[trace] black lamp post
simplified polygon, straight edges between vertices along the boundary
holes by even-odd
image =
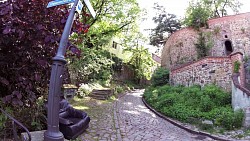
[[[58,50],[56,55],[53,59],[52,70],[50,79],[49,90],[48,105],[47,126],[47,130],[44,134],[44,140],[47,141],[64,141],[64,137],[62,133],[59,130],[59,103],[61,91],[62,81],[62,77],[64,65],[66,64],[66,61],[64,57],[66,51],[66,47],[68,42],[68,37],[69,37],[72,26],[75,13],[77,4],[79,0],[75,0],[72,8],[68,17],[60,42]]]

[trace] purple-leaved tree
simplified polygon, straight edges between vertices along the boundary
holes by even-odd
[[[50,0],[8,0],[4,2],[0,2],[0,69],[0,97],[4,104],[10,104],[14,106],[28,106],[32,105],[37,97],[45,94],[49,81],[51,60],[55,53],[59,43],[60,39],[68,14],[69,9],[66,5],[49,8],[45,8]],[[86,31],[84,23],[81,23],[76,19],[72,31],[77,32],[82,32]],[[75,53],[79,53],[75,46],[69,44],[69,49]]]

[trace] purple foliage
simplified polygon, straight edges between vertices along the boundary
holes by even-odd
[[[55,54],[68,14],[69,9],[65,6],[60,6],[49,8],[45,8],[50,0],[7,0],[7,1],[0,3],[0,67],[0,97],[4,103],[16,106],[29,105],[39,96],[44,94],[45,90],[48,86],[49,80],[51,59]],[[74,29],[78,29],[84,25],[75,20]],[[71,47],[70,50],[77,54],[78,52],[76,48]],[[79,30],[72,30],[75,31]]]

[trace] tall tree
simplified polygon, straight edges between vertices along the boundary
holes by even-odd
[[[149,50],[147,49],[142,46],[136,45],[138,46],[134,46],[136,47],[126,49],[126,51],[132,52],[132,56],[128,62],[128,63],[130,67],[134,72],[135,76],[134,81],[139,84],[141,79],[146,78],[146,79],[150,79],[152,73],[151,69],[154,64],[151,54],[147,51]]]
[[[204,4],[211,8],[212,13],[212,17],[222,17],[228,15],[227,10],[231,9],[233,12],[238,13],[239,11],[240,6],[243,5],[238,1],[240,0],[202,0]]]
[[[112,63],[111,56],[104,55],[107,53],[102,49],[107,47],[115,37],[118,41],[119,45],[126,47],[133,45],[132,43],[135,36],[136,31],[140,31],[137,25],[137,20],[141,12],[136,0],[91,0],[92,3],[97,14],[96,19],[92,19],[88,18],[89,14],[85,12],[82,15],[81,20],[87,23],[86,27],[83,29],[81,34],[73,34],[71,37],[71,41],[81,47],[81,50],[85,53],[82,53],[82,57],[78,59],[76,58],[70,58],[73,59],[69,61],[69,70],[76,76],[78,81],[88,82],[92,79],[99,79],[101,74],[104,77],[104,75],[111,74],[112,71],[110,66]],[[84,32],[89,31],[86,33]]]
[[[186,16],[184,20],[184,24],[188,26],[194,27],[196,29],[200,29],[198,28],[203,27],[207,25],[207,21],[211,16],[211,9],[200,2],[196,2],[198,3],[190,3],[189,6],[186,11]]]
[[[188,26],[192,26],[196,28],[198,28],[206,25],[206,22],[209,18],[220,17],[226,16],[228,13],[227,11],[231,9],[232,11],[236,13],[238,12],[240,7],[242,4],[237,0],[192,0],[189,4],[189,6],[186,11],[186,16],[184,20],[184,24],[185,24]]]
[[[111,39],[115,36],[122,36],[122,34],[126,34],[131,32],[131,29],[136,28],[136,22],[138,17],[140,17],[139,15],[141,11],[136,0],[94,0],[92,1],[94,8],[95,9],[96,9],[97,14],[96,19],[92,19],[88,18],[89,13],[83,13],[82,20],[88,24],[88,27],[91,27],[88,33],[89,34],[83,34],[75,36],[72,38],[76,44],[81,44],[85,46],[90,48],[95,47],[99,48],[104,45],[108,44]],[[84,29],[83,32],[85,31]]]
[[[157,16],[153,17],[153,21],[158,25],[153,29],[150,31],[152,31],[150,35],[150,44],[156,46],[160,47],[161,46],[165,43],[167,37],[173,33],[181,28],[181,26],[180,22],[177,18],[176,15],[167,13],[164,7],[159,5],[156,2],[154,8],[157,12]]]

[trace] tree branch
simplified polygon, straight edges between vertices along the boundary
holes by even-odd
[[[118,28],[116,29],[114,29],[102,32],[101,34],[105,34],[103,35],[113,32],[117,32],[121,30],[126,26],[132,23],[133,23],[133,21],[129,21],[131,22],[126,23]]]

